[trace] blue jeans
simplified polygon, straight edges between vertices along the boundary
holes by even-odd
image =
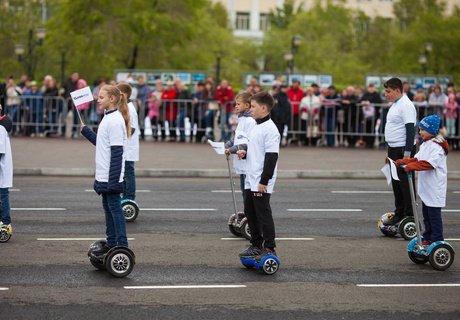
[[[126,224],[124,215],[121,206],[121,201],[120,194],[114,194],[102,193],[102,201],[105,214],[106,228],[107,242],[107,246],[112,247],[117,246],[128,247],[126,232]]]
[[[435,242],[436,241],[444,241],[443,232],[443,227],[441,213],[441,208],[436,207],[432,207],[426,206],[422,201],[422,211],[423,213],[425,230],[422,237],[426,240]]]
[[[123,181],[124,188],[123,197],[124,199],[135,200],[136,189],[135,172],[135,162],[133,161],[125,161],[124,182]]]
[[[10,213],[9,192],[9,188],[0,188],[0,206],[1,204],[0,211],[0,216],[1,220],[4,225],[7,225],[11,223]]]

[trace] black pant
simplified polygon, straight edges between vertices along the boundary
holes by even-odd
[[[270,193],[265,193],[253,192],[249,189],[245,189],[244,210],[245,214],[248,218],[248,222],[251,233],[251,244],[258,247],[264,246],[266,248],[274,249],[276,245],[275,242],[275,230],[270,203]]]
[[[406,216],[413,216],[409,185],[408,181],[407,174],[402,168],[398,168],[397,172],[398,172],[399,181],[392,179],[392,184],[395,201],[395,216],[401,217]],[[395,161],[404,157],[404,147],[388,147],[388,157]],[[415,144],[411,151],[410,157],[413,157],[415,154]],[[413,178],[414,191],[415,189],[415,179]]]

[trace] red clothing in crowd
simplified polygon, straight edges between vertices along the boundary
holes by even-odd
[[[293,89],[295,88],[290,87],[286,92],[288,96],[292,106],[293,114],[294,116],[299,114],[299,110],[300,102],[305,95],[301,88]]]
[[[177,93],[176,89],[166,89],[162,92],[161,97],[162,102],[162,107],[165,107],[165,120],[170,121],[168,122],[173,122],[176,120],[178,112],[177,107],[177,102],[167,101],[176,99],[177,95]]]
[[[225,88],[221,86],[218,86],[216,90],[216,94],[215,96],[217,101],[222,105],[226,105],[226,112],[232,112],[233,110],[234,93],[232,87],[230,86],[225,87]]]

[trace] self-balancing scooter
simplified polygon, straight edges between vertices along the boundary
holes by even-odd
[[[385,236],[392,237],[399,233],[405,240],[411,240],[416,237],[416,233],[415,222],[414,218],[410,216],[404,218],[398,223],[394,225],[385,225],[384,223],[393,217],[394,213],[389,212],[382,215],[379,219],[377,223],[378,228]]]
[[[254,268],[261,272],[262,272],[268,275],[272,275],[276,273],[279,269],[280,265],[280,261],[278,257],[274,255],[267,255],[259,259],[256,257],[240,257],[241,263],[247,268]]]
[[[408,254],[411,261],[417,264],[423,264],[429,261],[432,268],[443,271],[449,268],[453,264],[455,253],[453,248],[447,241],[438,241],[434,242],[429,245],[423,245],[422,242],[421,232],[419,223],[415,223],[416,231],[416,238],[412,239],[407,248]],[[415,221],[419,222],[417,211],[417,205],[415,199],[415,194],[412,182],[413,173],[409,171],[408,176],[412,206]]]
[[[3,225],[0,221],[0,243],[7,242],[9,241],[12,235],[11,227],[8,225]]]
[[[251,238],[250,231],[247,219],[244,212],[238,211],[237,208],[235,193],[234,188],[234,182],[232,173],[230,165],[229,155],[226,155],[228,169],[230,180],[231,191],[233,200],[234,211],[235,213],[231,215],[228,221],[229,231],[234,235],[239,237],[243,237],[250,241]]]
[[[138,216],[140,210],[138,205],[134,200],[126,199],[122,199],[121,202],[121,206],[125,217],[125,221],[127,222],[131,222],[135,221]]]
[[[120,278],[128,276],[132,271],[134,267],[135,261],[135,256],[132,250],[126,247],[114,247],[110,249],[107,253],[101,255],[97,255],[93,252],[99,250],[106,245],[106,240],[98,240],[90,245],[88,252],[88,256],[92,265],[96,268],[102,270],[107,270],[112,276]]]

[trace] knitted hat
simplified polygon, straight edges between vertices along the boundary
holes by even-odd
[[[431,115],[424,118],[420,121],[418,125],[419,127],[427,132],[432,135],[437,135],[439,131],[440,125],[440,117],[437,115]]]

